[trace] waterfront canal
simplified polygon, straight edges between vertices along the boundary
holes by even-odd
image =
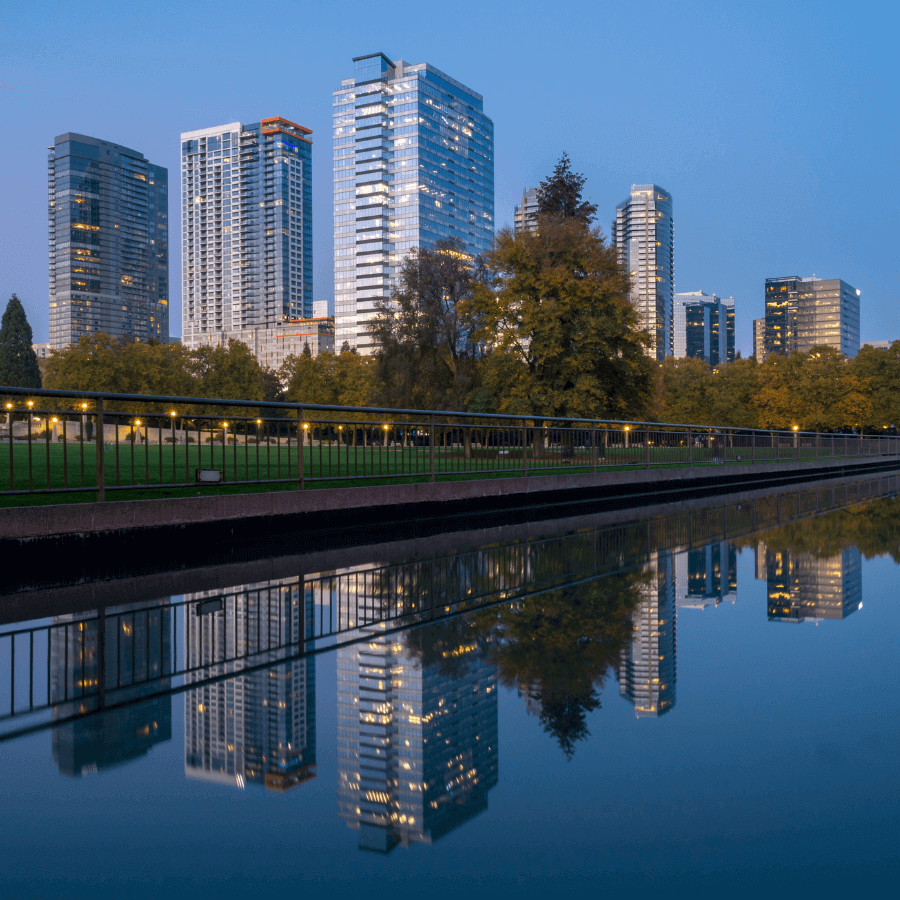
[[[0,877],[5,896],[272,896],[277,892],[385,896],[408,890],[442,896],[513,889],[524,897],[595,887],[641,895],[663,890],[883,889],[896,879],[900,857],[900,774],[895,763],[900,734],[899,602],[900,508],[894,476],[749,498],[718,498],[692,508],[560,518],[371,548],[345,548],[317,570],[289,558],[162,576],[181,591],[150,596],[153,579],[91,586],[105,605],[91,609],[84,586],[0,600],[0,795],[3,808]]]

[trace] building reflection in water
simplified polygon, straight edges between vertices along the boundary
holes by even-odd
[[[675,589],[677,609],[704,609],[710,606],[717,606],[724,601],[736,602],[737,592],[736,548],[731,542],[717,541],[704,546],[674,553]]]
[[[190,778],[243,787],[248,783],[264,785],[268,790],[285,791],[315,776],[315,658],[307,657],[240,675],[239,666],[265,660],[265,653],[293,644],[299,646],[304,636],[308,590],[294,578],[229,587],[227,595],[206,593],[185,594],[185,632],[186,684],[236,672],[232,677],[189,689],[185,696],[185,775]]]
[[[146,755],[153,746],[171,739],[171,696],[161,696],[141,701],[140,696],[169,689],[172,664],[171,609],[166,601],[154,601],[150,604],[132,604],[106,608],[90,616],[68,615],[55,617],[50,635],[51,696],[55,704],[52,720],[84,716],[52,728],[52,754],[61,773],[77,778],[121,765]],[[117,704],[117,708],[97,713],[105,704]]]
[[[398,844],[431,843],[487,809],[488,792],[498,781],[498,738],[497,675],[475,643],[447,644],[434,660],[409,648],[410,635],[427,644],[432,624],[408,635],[388,635],[376,626],[368,628],[369,640],[338,650],[338,811],[349,827],[360,831],[359,848],[386,853]]]
[[[767,612],[769,621],[794,622],[844,619],[862,606],[861,552],[855,547],[848,548],[835,555],[824,557],[788,549],[774,550],[760,540],[756,548],[756,578],[767,582]]]
[[[631,640],[622,651],[618,674],[621,695],[633,705],[637,717],[659,717],[670,711],[675,705],[676,656],[675,583],[672,551],[663,550],[651,554],[648,569],[649,578],[640,588],[641,600],[632,617],[633,631]]]

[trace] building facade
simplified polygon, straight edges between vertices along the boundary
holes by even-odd
[[[758,363],[762,363],[765,359],[765,318],[753,320],[753,337],[754,357]]]
[[[244,343],[253,353],[261,365],[277,371],[290,355],[300,356],[308,346],[312,356],[334,352],[334,319],[330,317],[290,320],[277,323],[271,327],[253,327],[227,332],[212,332],[201,343],[211,346],[227,346],[228,340],[233,339]]]
[[[735,306],[733,298],[724,299],[700,291],[675,294],[673,324],[673,355],[677,358],[687,357],[701,359],[713,366],[733,361],[735,357]]]
[[[631,299],[639,314],[640,326],[650,336],[651,344],[648,354],[660,361],[673,353],[674,257],[674,231],[671,195],[658,185],[632,185],[630,197],[618,205],[611,233],[621,263],[626,267],[632,282]]]
[[[379,303],[391,295],[395,271],[412,248],[431,247],[440,239],[457,238],[469,255],[480,255],[491,247],[494,229],[493,121],[484,114],[482,96],[428,64],[395,63],[380,53],[354,58],[354,78],[344,80],[334,94],[334,304],[336,348],[347,344],[365,354],[376,349],[369,330]]]
[[[235,123],[182,133],[182,341],[190,349],[223,342],[231,334],[252,329],[271,329],[286,321],[313,317],[312,213],[310,129],[278,116],[250,124]]]
[[[169,332],[168,233],[168,169],[152,164],[141,153],[118,144],[74,133],[57,136],[48,153],[49,283],[49,315],[50,347],[59,350],[83,337],[103,332],[115,337],[167,341]]]
[[[765,322],[764,351],[766,356],[773,354],[787,355],[793,352],[809,352],[814,346],[828,346],[851,358],[856,355],[860,346],[860,291],[840,279],[803,278],[792,276],[765,279]]]
[[[537,226],[536,218],[539,205],[537,188],[523,189],[521,203],[515,207],[514,218],[514,233],[518,234],[524,231],[531,231],[536,230]]]

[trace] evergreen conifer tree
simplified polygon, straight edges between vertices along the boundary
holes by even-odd
[[[597,207],[582,199],[582,192],[586,180],[584,176],[572,171],[567,154],[563,153],[550,178],[541,182],[538,192],[538,216],[559,219],[576,219],[588,225],[595,219]]]
[[[5,385],[30,388],[41,388],[42,382],[36,354],[32,346],[33,335],[22,304],[14,293],[9,301],[0,323],[0,384]]]

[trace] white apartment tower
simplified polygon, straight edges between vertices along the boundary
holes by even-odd
[[[668,192],[654,184],[632,185],[630,197],[617,206],[616,217],[612,224],[612,238],[622,264],[626,266],[632,282],[631,298],[639,314],[641,328],[646,331],[652,342],[648,354],[659,361],[672,354],[673,342],[674,254],[672,198]]]
[[[311,130],[279,116],[248,125],[237,122],[182,134],[181,170],[183,342],[190,350],[205,344],[219,344],[247,329],[271,329],[282,322],[313,316],[312,281]]]

